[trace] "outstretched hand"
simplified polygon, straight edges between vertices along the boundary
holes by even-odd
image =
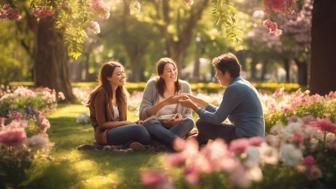
[[[184,106],[188,108],[190,108],[196,111],[198,108],[197,103],[195,103],[192,99],[188,97],[188,98],[183,99],[179,100],[179,104],[180,103]]]
[[[168,97],[166,100],[167,105],[171,104],[175,104],[179,102],[179,100],[185,99],[189,97],[188,96],[184,94],[180,94],[182,95],[176,95]]]

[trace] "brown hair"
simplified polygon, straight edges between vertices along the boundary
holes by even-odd
[[[170,58],[165,57],[160,59],[159,60],[156,64],[157,64],[157,73],[159,76],[163,74],[165,65],[167,64],[171,64],[177,69],[176,63]],[[164,91],[166,85],[164,79],[163,80],[160,76],[157,81],[156,87],[157,89],[159,94],[163,97]],[[180,88],[180,84],[178,78],[177,79],[175,82],[175,93],[179,91],[181,87]]]
[[[123,68],[123,66],[118,62],[114,61],[110,61],[103,64],[100,69],[98,76],[99,85],[92,91],[87,102],[87,106],[90,106],[91,103],[93,103],[95,97],[98,92],[99,91],[103,89],[104,92],[107,100],[108,106],[113,115],[114,114],[113,110],[112,105],[113,92],[109,81],[106,78],[111,77],[115,69],[115,68],[119,67]],[[116,90],[116,100],[119,112],[119,119],[122,120],[127,120],[127,93],[128,95],[126,88],[122,86],[119,86]]]
[[[233,78],[238,77],[240,74],[241,66],[238,59],[237,58],[233,53],[226,53],[214,58],[212,62],[216,68],[222,72],[224,75],[227,70]]]

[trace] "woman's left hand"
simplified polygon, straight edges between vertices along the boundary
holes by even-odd
[[[176,125],[182,121],[183,120],[183,116],[179,113],[177,113],[174,118],[169,120],[165,120],[161,121],[163,124],[169,127],[172,127]]]

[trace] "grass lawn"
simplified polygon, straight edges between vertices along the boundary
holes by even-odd
[[[140,178],[140,171],[148,167],[161,167],[159,154],[151,152],[115,152],[93,151],[79,151],[75,148],[80,144],[89,143],[93,143],[93,131],[91,125],[81,125],[76,123],[76,118],[81,113],[89,110],[82,105],[76,104],[69,105],[59,105],[55,112],[48,116],[52,126],[49,131],[50,140],[54,143],[54,147],[51,153],[51,161],[47,162],[37,162],[33,169],[28,173],[31,177],[27,184],[28,188],[55,188],[59,189],[72,188],[142,188]],[[136,119],[135,114],[130,115],[132,121]]]

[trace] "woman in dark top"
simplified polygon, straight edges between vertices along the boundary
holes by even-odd
[[[150,135],[144,127],[133,122],[127,121],[127,92],[124,86],[126,77],[123,66],[117,62],[111,61],[102,65],[99,74],[99,86],[94,89],[91,93],[87,104],[90,110],[90,116],[92,124],[94,128],[96,143],[102,145],[106,144],[115,145],[125,145],[127,146],[134,142],[144,144],[148,144],[150,141]]]
[[[222,138],[228,143],[237,138],[260,136],[265,136],[265,127],[262,106],[257,90],[247,81],[240,77],[240,64],[236,56],[232,53],[228,53],[215,58],[213,62],[216,72],[216,78],[221,85],[226,87],[222,101],[219,107],[214,107],[201,99],[191,95],[186,99],[179,101],[185,106],[191,108],[199,115],[199,119],[196,123],[199,133],[197,137],[198,142],[202,144],[206,143],[209,139]],[[221,123],[228,117],[232,124],[225,124]]]

